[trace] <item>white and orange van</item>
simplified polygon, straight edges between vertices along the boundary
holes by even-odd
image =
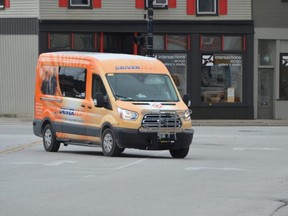
[[[39,56],[36,72],[35,99],[33,128],[34,134],[43,138],[43,144],[46,151],[57,152],[61,143],[66,145],[102,146],[103,154],[107,156],[117,156],[127,148],[132,148],[150,150],[169,150],[173,158],[184,158],[188,154],[194,131],[192,127],[190,118],[191,112],[183,101],[189,101],[188,95],[182,100],[166,67],[158,60],[153,58],[134,55],[80,52],[54,52],[50,53],[44,53]]]

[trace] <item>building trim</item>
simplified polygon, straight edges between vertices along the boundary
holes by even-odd
[[[232,33],[254,33],[254,28],[253,21],[244,21],[240,20],[230,21],[168,21],[160,21],[154,20],[153,24],[154,32],[161,33],[167,33],[167,31],[173,33],[184,33],[182,32],[197,33],[201,32],[204,33]],[[103,32],[147,32],[147,21],[94,21],[88,20],[84,21],[66,20],[40,20],[40,32],[55,31],[63,32],[67,31],[84,32],[90,31]]]

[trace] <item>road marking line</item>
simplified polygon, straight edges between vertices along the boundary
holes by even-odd
[[[250,150],[254,150],[269,151],[279,151],[283,149],[277,148],[233,148],[233,150],[238,151]]]
[[[142,162],[149,159],[150,158],[145,158],[143,159],[142,159],[129,163],[116,168],[115,169],[115,170],[119,170],[132,166]]]
[[[213,170],[228,171],[247,171],[247,169],[234,168],[230,167],[216,168],[218,167],[186,167],[185,170],[189,171],[193,171],[208,170]]]
[[[37,141],[27,144],[25,144],[14,147],[13,147],[3,150],[0,151],[0,154],[10,153],[19,151],[24,150],[24,149],[29,148],[33,146],[37,145],[41,143],[41,141]]]
[[[65,163],[69,163],[72,164],[77,163],[77,161],[65,160],[58,160],[60,161],[55,161],[48,163],[43,164],[43,165],[48,166],[57,166],[61,165]]]
[[[151,158],[152,157],[146,157],[148,158],[140,159],[139,160],[126,164],[119,167],[115,168],[115,170],[120,170],[125,168],[130,167],[134,165],[138,164]],[[155,155],[160,155],[165,153],[167,151],[162,151],[160,152],[159,152]]]

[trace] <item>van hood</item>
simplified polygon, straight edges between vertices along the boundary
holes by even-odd
[[[188,109],[186,105],[182,101],[174,102],[149,102],[125,101],[116,101],[116,106],[118,107],[132,111],[135,111],[139,113],[140,115],[141,113],[143,114],[147,113],[163,111],[163,112],[168,111],[166,112],[173,111],[182,112]]]

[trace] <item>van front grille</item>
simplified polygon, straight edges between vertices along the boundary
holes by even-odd
[[[148,128],[180,128],[182,127],[182,123],[180,119],[177,114],[171,113],[158,113],[156,114],[146,114],[143,118],[142,123],[142,127],[147,129]]]

